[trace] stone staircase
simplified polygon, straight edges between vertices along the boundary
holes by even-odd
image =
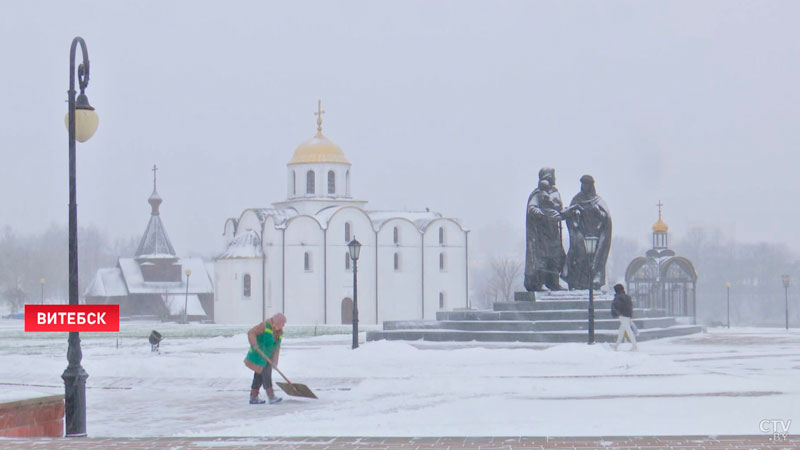
[[[494,303],[492,310],[461,310],[437,312],[436,321],[387,321],[383,323],[383,331],[367,331],[367,341],[386,339],[393,340],[527,342],[588,342],[588,291],[558,291],[533,293],[517,292],[514,302]],[[676,317],[668,316],[661,310],[634,308],[634,321],[639,331],[638,341],[700,333],[704,330],[701,326],[680,324]],[[615,342],[619,321],[611,316],[610,309],[613,296],[604,292],[595,292],[594,297],[595,321],[595,342]]]

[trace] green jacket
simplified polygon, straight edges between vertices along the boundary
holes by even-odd
[[[264,333],[256,337],[258,348],[271,359],[275,351],[280,345],[283,337],[274,338],[274,334],[270,324],[266,321],[265,326]],[[264,366],[268,363],[252,346],[247,353],[246,360],[259,366]]]

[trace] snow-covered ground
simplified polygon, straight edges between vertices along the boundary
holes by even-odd
[[[535,435],[540,436],[627,435],[762,434],[758,424],[765,419],[792,420],[793,435],[800,426],[800,332],[757,328],[712,329],[706,334],[640,343],[640,352],[614,351],[607,345],[487,343],[362,342],[360,349],[350,350],[350,335],[311,336],[313,328],[288,326],[279,368],[294,381],[307,384],[320,398],[315,400],[284,396],[279,405],[248,405],[247,400],[252,374],[242,363],[247,347],[246,326],[122,322],[122,333],[82,335],[83,365],[90,376],[87,382],[87,430],[90,436],[374,436],[430,436]],[[0,402],[22,395],[64,393],[60,375],[66,367],[66,333],[24,333],[22,320],[0,320]],[[147,337],[154,328],[165,336],[160,353],[151,353]]]

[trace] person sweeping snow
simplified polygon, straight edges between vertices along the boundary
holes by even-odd
[[[249,400],[249,404],[265,404],[265,400],[259,398],[260,387],[264,386],[270,405],[280,402],[283,398],[275,396],[272,383],[272,367],[277,366],[280,352],[280,345],[282,340],[283,328],[286,322],[286,317],[280,312],[265,321],[260,323],[249,330],[247,336],[250,348],[244,361],[245,366],[254,371]]]

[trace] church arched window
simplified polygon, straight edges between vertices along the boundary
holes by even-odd
[[[443,252],[441,252],[439,256],[439,263],[440,271],[445,271],[446,269],[446,260],[445,253]]]
[[[444,309],[445,307],[445,296],[444,292],[440,292],[439,295],[439,309]]]
[[[306,175],[306,193],[309,194],[314,194],[315,192],[315,175],[313,170],[309,170]]]
[[[445,243],[445,232],[444,227],[439,227],[438,234],[439,243],[440,245],[444,245]]]
[[[399,229],[398,227],[394,227],[393,232],[393,243],[395,244],[399,244]]]
[[[251,295],[251,277],[249,274],[245,274],[243,278],[243,296],[246,297],[250,297]]]
[[[296,171],[293,170],[292,173],[292,195],[296,195]]]
[[[310,252],[305,252],[304,255],[304,270],[308,272],[312,270],[312,261]]]
[[[351,258],[349,252],[346,252],[344,256],[345,256],[345,269],[347,270],[351,270]]]
[[[351,196],[350,179],[350,172],[351,171],[347,170],[346,175],[346,196]]]
[[[327,177],[328,185],[328,194],[335,194],[335,174],[332,170],[328,172],[328,179]]]
[[[344,226],[344,235],[345,243],[349,243],[351,240],[351,226],[349,222],[346,222]]]
[[[394,269],[395,271],[399,271],[400,269],[400,256],[398,252],[395,252],[394,255]]]

